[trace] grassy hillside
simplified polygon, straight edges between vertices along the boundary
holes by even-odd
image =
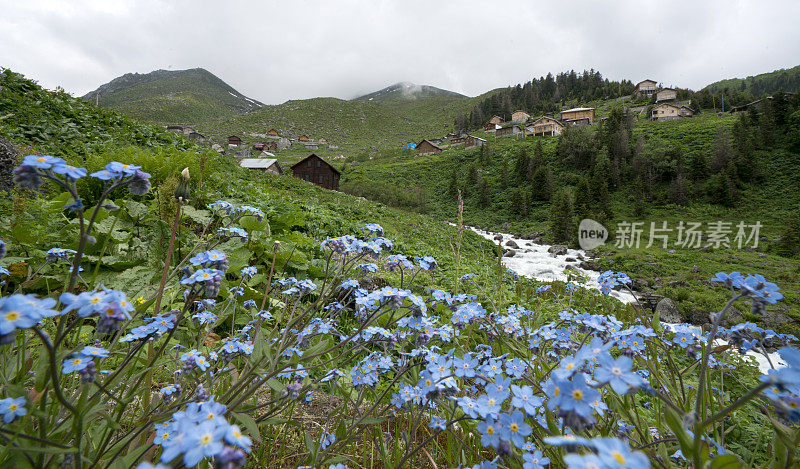
[[[775,70],[776,71],[756,75],[745,78],[734,78],[722,80],[708,85],[702,90],[713,92],[718,92],[727,89],[733,91],[745,92],[757,97],[767,94],[771,94],[779,91],[792,92],[796,92],[800,90],[800,65],[791,68]]]
[[[407,212],[345,194],[325,190],[299,179],[252,172],[238,167],[232,158],[219,155],[157,126],[138,122],[72,97],[65,93],[45,90],[21,75],[5,70],[1,76],[0,109],[11,116],[2,121],[1,136],[25,147],[28,152],[49,154],[65,158],[70,163],[87,167],[91,171],[101,169],[104,164],[113,160],[139,165],[152,174],[155,198],[146,201],[149,208],[161,214],[174,189],[177,175],[183,167],[189,167],[192,178],[193,205],[202,210],[206,203],[221,198],[262,208],[268,213],[273,234],[290,250],[296,245],[298,256],[314,256],[320,240],[326,237],[359,232],[365,223],[381,223],[394,240],[397,251],[411,256],[435,254],[443,265],[453,265],[455,258],[452,242],[456,231],[448,225],[427,216]],[[64,217],[57,213],[43,213],[53,208],[45,198],[30,199],[20,193],[3,200],[0,212],[11,217],[0,231],[0,240],[30,243],[32,248],[59,242]],[[490,265],[493,252],[490,244],[476,235],[467,232],[462,252],[470,257],[464,263],[474,270],[487,268],[480,263]],[[304,270],[292,272],[300,277],[312,274]],[[113,285],[113,275],[109,274],[108,283]]]
[[[134,145],[151,148],[169,147],[183,149],[194,146],[189,141],[159,127],[145,124],[111,111],[100,108],[62,92],[44,90],[38,84],[5,68],[0,74],[0,118],[0,136],[10,140],[28,143],[47,153],[79,157],[105,147],[114,146]]]
[[[85,95],[83,99],[90,101],[98,100],[102,107],[114,109],[136,118],[161,123],[194,123],[214,118],[247,112],[259,108],[262,104],[243,95],[226,83],[205,69],[197,68],[188,70],[172,71],[160,70],[145,74],[127,74],[112,81]]]
[[[633,180],[623,178],[618,188],[610,192],[607,215],[591,213],[590,218],[600,219],[612,231],[611,240],[601,251],[607,254],[598,264],[600,268],[627,271],[632,277],[647,281],[654,292],[672,297],[688,317],[696,309],[713,308],[718,295],[697,295],[679,286],[713,275],[717,271],[761,272],[768,277],[780,279],[781,287],[791,292],[779,311],[800,320],[800,269],[796,260],[775,255],[773,240],[783,235],[787,219],[800,210],[800,196],[793,188],[800,184],[800,156],[784,150],[756,150],[750,155],[751,163],[764,177],[742,186],[736,203],[732,206],[719,205],[710,198],[708,181],[693,182],[685,205],[678,205],[669,200],[669,184],[655,183],[652,194],[641,196]],[[345,191],[415,210],[445,220],[453,221],[457,203],[452,191],[459,188],[464,195],[464,221],[468,224],[522,234],[541,232],[551,240],[552,198],[518,200],[537,189],[535,181],[519,181],[515,173],[518,159],[523,152],[532,158],[541,143],[542,164],[550,174],[551,197],[561,189],[568,189],[574,201],[579,180],[593,171],[573,167],[558,154],[559,138],[496,139],[491,135],[483,135],[488,141],[489,151],[484,154],[478,149],[450,149],[438,154],[417,157],[412,151],[390,151],[346,169],[341,185]],[[613,241],[619,222],[643,221],[645,227],[667,221],[673,229],[682,221],[706,223],[716,221],[762,223],[761,236],[765,236],[756,253],[734,248],[722,248],[698,255],[698,249],[677,246],[645,248],[649,231],[645,230],[641,249],[616,248]],[[686,162],[713,157],[721,130],[729,133],[737,120],[729,116],[702,116],[697,118],[660,123],[645,121],[633,125],[630,146],[635,147],[644,142],[640,157],[661,161],[651,153],[678,151]]]

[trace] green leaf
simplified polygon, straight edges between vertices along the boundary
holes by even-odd
[[[246,216],[241,218],[239,222],[240,226],[250,233],[259,232],[263,233],[267,236],[271,235],[270,225],[268,220],[266,219],[259,221],[254,217],[250,216]]]
[[[231,415],[237,420],[244,426],[248,433],[250,437],[257,441],[261,441],[260,436],[258,425],[252,416],[244,412],[235,412]]]
[[[739,460],[736,456],[731,454],[719,456],[713,459],[708,467],[711,469],[737,469],[743,467],[742,463]]]

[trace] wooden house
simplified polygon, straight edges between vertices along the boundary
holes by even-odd
[[[303,134],[304,135],[299,136],[297,140],[301,142],[306,142],[310,141],[310,139],[307,135]]]
[[[503,119],[499,116],[495,115],[488,121],[490,124],[494,124],[498,125],[503,124]]]
[[[686,106],[679,106],[668,103],[661,103],[652,108],[651,115],[651,120],[656,121],[665,121],[683,118],[692,117],[695,112]]]
[[[166,128],[166,130],[177,133],[183,133],[183,126],[179,125],[168,125]]]
[[[188,138],[196,142],[201,143],[205,142],[206,138],[203,134],[200,133],[195,131],[193,131],[188,134]]]
[[[452,145],[463,143],[465,142],[468,136],[467,134],[456,134],[453,136],[449,138],[449,143]]]
[[[483,131],[489,133],[493,133],[499,125],[490,122],[483,126]]]
[[[473,148],[479,146],[483,146],[486,142],[486,140],[481,138],[470,135],[468,135],[465,140],[465,147],[466,149]]]
[[[639,96],[649,97],[656,93],[657,89],[657,82],[649,79],[645,79],[635,85],[634,91],[634,95]]]
[[[677,90],[669,88],[664,88],[656,93],[656,103],[671,101],[677,99]]]
[[[419,156],[423,156],[441,152],[443,149],[436,144],[429,140],[425,139],[418,143],[415,147]]]
[[[530,115],[525,112],[521,110],[517,110],[512,113],[512,117],[511,122],[518,123],[525,123],[530,117]]]
[[[227,137],[228,145],[236,146],[240,146],[242,143],[242,139],[237,136],[233,135]]]
[[[273,158],[244,158],[240,160],[239,165],[244,168],[265,172],[277,175],[282,175],[283,171],[277,160]]]
[[[318,143],[321,144],[326,144],[329,142],[323,137],[322,137],[318,139]]]
[[[272,128],[267,132],[267,136],[272,137],[278,137],[279,135],[278,131],[276,129]]]
[[[531,123],[526,129],[532,136],[553,136],[560,135],[565,128],[565,124],[558,119],[547,116],[542,116]]]
[[[188,136],[190,134],[195,132],[195,129],[191,127],[187,126],[184,126],[183,129],[183,134]]]
[[[590,125],[594,123],[595,117],[595,108],[574,108],[562,111],[561,112],[561,119],[565,125]]]
[[[314,153],[302,160],[291,167],[294,176],[316,184],[327,189],[338,190],[341,173],[335,168],[327,162],[315,154]]]
[[[497,138],[501,137],[516,136],[522,132],[518,125],[510,125],[512,126],[503,127],[496,130],[495,135]]]

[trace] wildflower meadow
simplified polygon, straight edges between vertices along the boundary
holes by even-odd
[[[530,301],[509,301],[528,279],[500,270],[497,283],[486,283],[472,272],[448,271],[431,255],[413,256],[399,252],[378,223],[365,223],[362,233],[318,240],[320,278],[286,275],[275,267],[280,245],[257,246],[268,262],[241,266],[232,253],[255,248],[251,238],[267,217],[260,208],[219,200],[207,205],[212,216],[193,227],[197,241],[187,245],[179,233],[181,212],[191,210],[190,173],[183,171],[175,190],[176,211],[157,284],[147,292],[111,290],[98,282],[92,259],[102,258],[108,237],[98,234],[99,221],[120,210],[119,200],[146,197],[151,176],[138,166],[113,162],[92,173],[52,156],[27,156],[14,172],[17,186],[36,192],[46,183],[67,194],[64,209],[70,220],[69,242],[51,247],[21,281],[11,281],[10,270],[0,267],[0,351],[3,374],[0,395],[0,464],[4,467],[454,467],[504,468],[797,467],[800,438],[800,354],[794,337],[746,323],[722,327],[731,307],[748,307],[755,315],[783,298],[778,286],[758,274],[720,273],[703,287],[729,290],[730,301],[709,314],[710,328],[664,323],[644,308],[609,308],[611,290],[626,289],[632,280],[624,273],[605,271],[593,292],[579,282],[536,284]],[[79,190],[84,180],[103,185],[99,197],[87,207]],[[311,420],[300,418],[317,402],[329,403],[324,416]],[[42,291],[43,272],[65,279],[55,288]],[[0,257],[17,248],[8,240],[0,243]],[[754,355],[760,355],[770,366],[759,371]],[[739,431],[746,424],[764,439]],[[137,226],[139,238],[150,228]]]

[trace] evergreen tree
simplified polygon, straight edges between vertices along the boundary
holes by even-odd
[[[575,211],[579,218],[585,218],[590,214],[593,199],[589,178],[583,175],[578,183],[576,188],[575,201],[574,205]]]
[[[501,189],[505,190],[507,188],[508,184],[508,166],[506,160],[503,160],[502,165],[501,171],[500,180]]]
[[[564,188],[556,193],[551,204],[550,215],[550,229],[553,235],[554,242],[569,242],[575,237],[574,214],[574,209],[572,199],[568,190]]]
[[[457,167],[454,167],[452,172],[448,189],[448,194],[451,198],[455,199],[457,195],[458,185],[458,176]]]
[[[550,199],[551,195],[551,176],[548,168],[544,166],[540,166],[536,170],[533,175],[531,183],[531,199],[535,201],[546,201]]]
[[[487,208],[490,202],[489,192],[489,187],[486,178],[481,178],[478,189],[478,205],[483,208]]]
[[[517,184],[522,184],[529,179],[529,172],[530,160],[527,153],[526,147],[522,146],[519,151],[515,166],[515,175]]]

